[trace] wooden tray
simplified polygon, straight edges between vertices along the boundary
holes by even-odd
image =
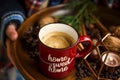
[[[11,60],[15,61],[14,62],[15,67],[16,66],[26,79],[31,80],[76,80],[76,70],[73,71],[69,76],[64,78],[65,79],[50,79],[41,74],[40,70],[38,69],[40,69],[39,64],[32,59],[30,57],[24,49],[23,50],[22,44],[20,40],[23,36],[25,32],[26,31],[36,22],[41,18],[39,17],[43,17],[47,15],[51,15],[54,12],[64,9],[64,5],[59,5],[54,7],[48,8],[43,9],[31,16],[25,20],[25,21],[21,26],[18,31],[19,36],[17,40],[18,41],[8,43],[8,49],[9,47],[11,51],[10,52]],[[117,17],[118,15],[119,14],[113,11],[108,11],[110,10],[108,9],[107,8],[108,12],[107,14],[106,11],[107,13],[106,8],[104,8],[100,7],[100,11],[103,13],[99,14],[101,13],[98,14],[103,17],[100,17],[104,20],[102,21],[106,21],[107,20],[107,23],[120,24],[120,17]],[[85,78],[84,80],[94,80],[96,79],[90,78]],[[116,15],[109,15],[111,14],[108,15],[109,12],[112,14],[116,13],[114,14]],[[107,16],[111,19],[105,19],[108,17],[104,17]],[[112,19],[112,18],[109,17],[114,17],[115,20]]]
[[[24,49],[23,50],[22,44],[20,40],[23,36],[25,32],[26,31],[36,22],[41,18],[39,17],[47,16],[45,15],[50,15],[54,12],[58,10],[63,9],[61,8],[65,5],[61,5],[59,6],[50,8],[44,9],[40,11],[34,15],[33,15],[27,19],[25,21],[22,25],[18,31],[19,36],[16,42],[12,43],[10,43],[10,46],[13,51],[11,52],[12,54],[12,58],[15,62],[16,67],[17,67],[26,79],[31,80],[57,80],[55,79],[50,79],[41,74],[40,70],[39,70],[40,68],[38,63],[32,59],[30,57]],[[75,80],[76,78],[75,73],[75,69],[69,76],[62,79],[56,79],[59,80]]]

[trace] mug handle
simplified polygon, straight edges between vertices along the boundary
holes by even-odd
[[[83,59],[92,49],[92,41],[89,36],[80,36],[79,40],[78,41],[77,45],[82,42],[88,42],[89,43],[86,47],[85,49],[81,50],[82,51],[77,50],[77,53],[76,58],[82,57]]]

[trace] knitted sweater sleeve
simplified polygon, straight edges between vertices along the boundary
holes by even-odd
[[[25,17],[25,7],[23,3],[21,2],[24,0],[0,0],[0,39],[3,45],[5,45],[5,34],[6,24],[7,24],[11,21],[13,20],[14,21],[18,22],[20,24],[24,21]]]

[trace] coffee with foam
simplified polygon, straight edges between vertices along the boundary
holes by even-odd
[[[75,41],[74,40],[71,36],[64,32],[63,32],[53,31],[55,32],[51,32],[43,36],[41,40],[44,44],[50,47],[60,49],[64,48],[68,48],[68,47],[72,46]]]

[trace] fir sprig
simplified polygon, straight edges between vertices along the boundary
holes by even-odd
[[[86,27],[89,23],[94,23],[93,19],[90,17],[93,13],[94,12],[98,9],[97,8],[95,4],[90,0],[75,0],[69,3],[68,4],[67,8],[70,9],[72,9],[70,10],[77,13],[74,14],[65,16],[61,16],[59,17],[60,19],[59,20],[64,23],[71,25],[74,29],[75,28],[76,31],[79,32],[80,32],[81,29],[80,28],[81,24],[84,23],[85,23]]]

